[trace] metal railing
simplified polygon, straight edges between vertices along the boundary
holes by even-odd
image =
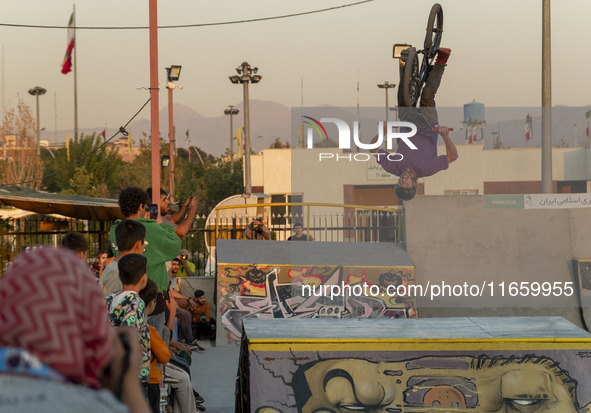
[[[210,216],[209,220],[204,216],[196,218],[188,234],[182,241],[182,247],[189,251],[189,260],[195,264],[197,276],[215,276],[215,253],[213,249],[217,239],[241,239],[249,223],[255,218],[261,218],[270,231],[271,240],[286,241],[293,233],[293,225],[297,222],[302,224],[304,233],[316,242],[403,242],[402,209],[370,207],[366,206],[319,203],[267,203],[217,207]],[[108,246],[109,230],[114,222],[108,221],[89,221],[55,217],[47,215],[32,215],[21,218],[0,219],[0,274],[17,255],[36,245],[48,245],[59,246],[64,235],[71,231],[78,231],[85,236],[89,244],[88,261],[92,263],[97,252]]]
[[[271,234],[271,239],[278,240],[287,240],[292,233],[293,226],[296,222],[302,224],[304,234],[310,236],[316,241],[353,242],[395,242],[402,243],[403,237],[401,221],[402,209],[397,209],[344,204],[318,203],[265,203],[255,204],[223,206],[215,208],[215,222],[207,222],[207,229],[215,229],[215,239],[241,239],[243,233],[250,222],[255,218],[260,218],[269,229]],[[246,210],[245,215],[239,215],[231,212],[224,215],[223,211]]]
[[[16,256],[32,248],[40,245],[61,246],[61,240],[69,231],[77,231],[84,235],[88,243],[89,248],[87,256],[90,264],[98,252],[109,247],[109,230],[113,222],[109,221],[93,221],[73,219],[48,215],[28,215],[28,216],[16,218],[0,219],[0,274],[4,271],[8,263],[13,261]]]

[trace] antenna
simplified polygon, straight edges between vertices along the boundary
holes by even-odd
[[[57,97],[56,99],[57,93],[58,92],[54,91],[54,144],[57,144],[57,116],[58,118],[57,111]]]
[[[359,109],[360,103],[360,97],[359,99],[360,93],[359,73],[359,68],[357,71],[356,94],[356,100],[357,116],[358,122],[360,119]]]

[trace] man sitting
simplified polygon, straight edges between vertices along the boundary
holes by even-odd
[[[201,338],[208,339],[212,337],[215,331],[215,322],[210,315],[210,304],[205,298],[205,293],[201,289],[194,292],[194,298],[189,300],[189,307],[192,314],[192,322],[193,336],[199,339]]]

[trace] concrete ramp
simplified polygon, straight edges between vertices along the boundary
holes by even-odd
[[[414,296],[409,293],[409,287],[414,284],[414,266],[404,250],[396,243],[293,242],[246,240],[217,240],[217,311],[218,329],[216,339],[216,345],[225,345],[239,342],[242,330],[242,321],[249,318],[264,319],[308,319],[312,318],[333,319],[360,318],[415,318],[417,314]]]
[[[394,319],[302,320],[244,320],[236,408],[236,412],[277,413],[300,412],[304,413],[345,411],[415,413],[422,412],[514,412],[583,413],[591,404],[591,335],[560,317],[491,317],[484,318]]]

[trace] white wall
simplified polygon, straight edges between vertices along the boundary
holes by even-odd
[[[253,156],[252,186],[263,186],[267,194],[304,193],[304,202],[343,203],[343,185],[380,185],[396,183],[397,177],[384,173],[378,176],[379,169],[371,171],[377,164],[375,160],[363,161],[367,157],[364,152],[344,153],[338,148],[316,148],[312,149],[271,149],[263,150],[260,155]],[[483,182],[522,181],[539,181],[541,173],[541,148],[524,148],[484,150],[481,144],[457,145],[459,157],[448,169],[430,177],[419,179],[424,183],[425,195],[443,195],[445,190],[478,190],[478,194],[484,194]],[[553,180],[581,180],[591,176],[589,149],[553,148]],[[438,153],[445,153],[445,146],[438,146]],[[348,157],[355,158],[359,161],[349,161]]]

